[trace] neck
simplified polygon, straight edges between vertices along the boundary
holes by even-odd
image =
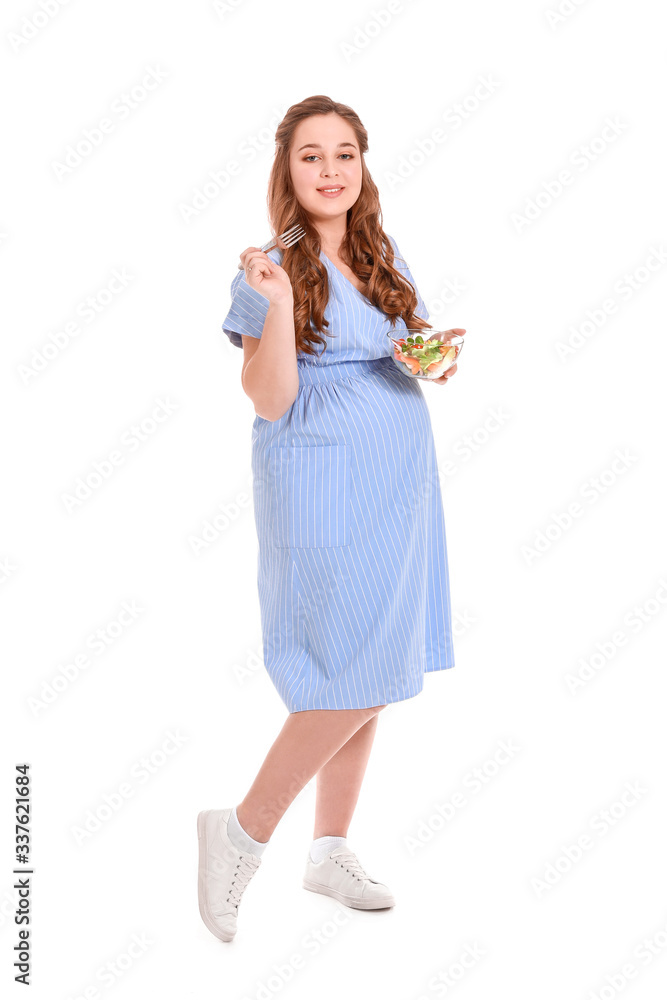
[[[340,245],[346,233],[347,213],[340,218],[331,220],[329,223],[321,223],[317,226],[320,238],[320,245],[323,252],[328,255],[337,256]]]

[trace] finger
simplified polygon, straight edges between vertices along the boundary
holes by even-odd
[[[246,282],[250,283],[252,279],[259,278],[263,280],[271,276],[271,271],[263,262],[255,263],[248,266],[244,271]]]
[[[264,277],[268,277],[275,273],[276,268],[273,262],[263,254],[252,254],[247,257],[244,271],[247,282],[253,277],[260,275]]]
[[[245,258],[248,253],[261,250],[261,248],[252,246],[247,248],[239,255],[241,263],[245,266]]]
[[[275,267],[274,263],[266,254],[261,251],[253,251],[255,252],[250,252],[246,258],[245,266],[253,265],[253,268],[261,264],[265,265],[265,269],[272,273]]]

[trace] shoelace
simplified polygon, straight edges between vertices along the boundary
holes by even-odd
[[[363,879],[370,879],[370,877],[363,868],[355,854],[352,852],[345,852],[347,853],[338,854],[334,857],[334,861],[340,864],[356,878]]]
[[[243,893],[248,885],[249,881],[259,866],[260,860],[241,855],[240,860],[235,869],[236,874],[230,886],[227,902],[231,901],[237,910]],[[224,911],[212,911],[214,916],[224,916]]]

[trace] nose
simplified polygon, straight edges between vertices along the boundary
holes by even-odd
[[[324,165],[321,171],[322,175],[327,177],[332,176],[337,176],[337,171],[335,167],[327,169]]]

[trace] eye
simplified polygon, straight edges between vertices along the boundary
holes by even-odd
[[[304,158],[304,162],[308,162],[311,158],[317,158],[317,154],[310,154]],[[353,155],[348,153],[344,153],[339,155],[344,156],[345,156],[349,158],[349,159],[353,158]]]

